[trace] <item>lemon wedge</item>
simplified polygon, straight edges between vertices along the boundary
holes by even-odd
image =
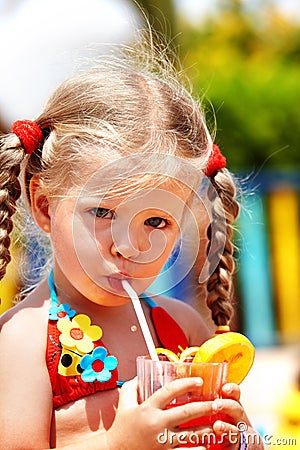
[[[255,355],[255,349],[251,342],[242,334],[235,332],[227,332],[222,334],[218,334],[209,339],[200,346],[193,359],[194,362],[228,362],[228,382],[232,382],[238,384],[240,384],[249,372],[253,364]]]
[[[159,355],[163,355],[167,357],[169,361],[174,362],[179,362],[179,358],[173,351],[163,348],[156,348],[156,353]]]
[[[200,347],[195,346],[193,347],[189,347],[182,351],[180,355],[179,360],[180,362],[184,362],[190,358],[194,358],[194,357],[198,351]]]

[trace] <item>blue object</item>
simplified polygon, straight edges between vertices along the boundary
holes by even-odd
[[[263,197],[256,195],[249,196],[244,196],[243,207],[239,220],[239,229],[241,237],[241,242],[239,242],[239,266],[238,271],[239,287],[242,299],[241,310],[244,328],[244,332],[249,338],[255,346],[266,346],[276,344],[277,338],[275,330],[275,324],[272,285],[270,273],[269,247],[263,205]]]

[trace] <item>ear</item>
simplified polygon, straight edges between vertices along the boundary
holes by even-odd
[[[35,176],[31,178],[29,187],[31,203],[31,208],[33,216],[36,222],[41,229],[46,233],[50,233],[51,229],[51,221],[49,213],[49,203],[45,187],[42,180]]]

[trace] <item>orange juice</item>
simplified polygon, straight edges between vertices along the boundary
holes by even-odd
[[[223,436],[218,436],[213,433],[210,433],[203,436],[203,438],[193,435],[190,441],[187,437],[181,441],[189,441],[185,443],[183,442],[180,443],[180,447],[189,448],[196,447],[200,445],[206,445],[208,449],[215,450],[219,450],[223,449]],[[179,428],[183,430],[194,429],[203,426],[207,425],[211,425],[217,420],[221,420],[226,421],[228,420],[227,416],[221,413],[218,413],[213,415],[207,416],[202,416],[179,425]],[[168,409],[183,405],[184,403],[177,402],[172,404],[168,405],[166,409]]]
[[[155,391],[174,380],[179,378],[194,377],[201,377],[204,383],[194,390],[174,399],[167,409],[179,406],[191,402],[211,401],[221,397],[222,386],[227,382],[227,368],[228,366],[226,362],[213,363],[209,362],[192,362],[154,361],[146,357],[137,357],[137,364],[139,400],[141,403],[151,396]],[[193,428],[206,425],[210,425],[222,417],[219,413],[190,420],[178,426],[182,431],[184,437],[184,430],[193,431]],[[218,442],[222,439],[211,432],[206,437],[205,442],[205,446],[210,449],[218,450],[223,448],[222,443]],[[201,445],[201,438],[192,433],[193,441],[187,437],[180,442],[180,447],[196,447]]]

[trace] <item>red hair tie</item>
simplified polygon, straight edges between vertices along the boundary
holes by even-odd
[[[43,139],[43,134],[41,129],[39,125],[35,122],[28,120],[20,120],[13,123],[12,127],[12,131],[19,139],[24,149],[26,154],[32,154],[39,146]]]
[[[206,169],[205,168],[204,173],[207,177],[211,177],[216,171],[226,167],[226,158],[222,155],[220,150],[218,146],[214,143],[213,146],[212,152],[210,155]]]

